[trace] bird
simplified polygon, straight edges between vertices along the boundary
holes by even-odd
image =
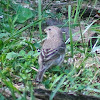
[[[56,26],[49,26],[43,30],[45,31],[43,32],[47,33],[47,37],[42,46],[38,60],[39,66],[39,67],[36,77],[36,82],[42,82],[44,73],[50,68],[54,66],[58,66],[56,65],[60,66],[62,63],[64,59],[65,54],[65,50],[66,46],[64,41],[63,38],[62,34],[61,29]]]

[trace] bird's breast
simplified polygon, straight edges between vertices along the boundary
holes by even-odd
[[[46,49],[50,49],[50,48],[54,49],[61,45],[63,41],[59,39],[55,38],[53,39],[47,39],[44,43],[42,47]]]

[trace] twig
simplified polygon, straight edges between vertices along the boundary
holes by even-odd
[[[34,67],[30,67],[37,72],[39,71]],[[46,79],[46,75],[42,75],[45,77]]]

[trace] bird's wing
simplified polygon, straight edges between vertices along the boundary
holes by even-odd
[[[57,48],[53,49],[49,48],[50,49],[42,49],[41,54],[40,54],[42,59],[44,62],[50,60],[54,59],[58,57],[62,54],[65,53],[65,44],[63,44]]]

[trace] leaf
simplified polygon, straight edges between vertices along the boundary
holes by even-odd
[[[3,42],[4,41],[0,40],[0,51],[3,47]]]
[[[34,51],[30,51],[29,50],[28,55],[32,56],[34,53]]]
[[[19,5],[17,6],[15,7],[17,7],[16,10],[18,17],[17,18],[17,22],[22,23],[23,23],[27,20],[33,16],[33,15],[32,11],[28,8],[24,8],[23,6]]]
[[[0,33],[0,38],[1,40],[4,36],[5,37],[9,36],[9,33]]]
[[[20,75],[22,78],[23,79],[27,79],[27,76],[24,74],[20,73]]]
[[[26,54],[24,50],[21,50],[19,53],[20,56],[25,56],[25,54]]]
[[[9,59],[10,60],[15,58],[18,57],[18,53],[12,52],[8,53],[7,54],[6,59]]]
[[[57,67],[53,67],[51,70],[53,71],[60,72],[61,70],[59,66],[55,66]]]
[[[0,55],[0,63],[2,60],[2,63],[5,61],[6,55],[7,54],[3,53]]]

